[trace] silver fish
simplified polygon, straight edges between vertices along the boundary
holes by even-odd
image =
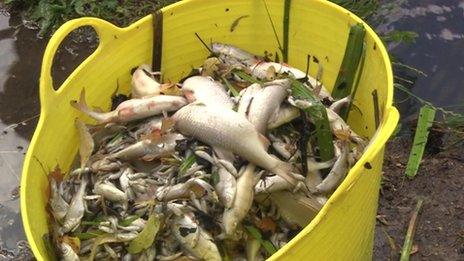
[[[144,157],[149,160],[155,159],[164,156],[171,154],[175,151],[176,141],[181,140],[186,138],[182,135],[177,133],[169,133],[161,136],[161,138],[155,141],[148,139],[143,140],[131,145],[124,149],[109,156],[111,158],[116,158],[122,160],[132,160]]]
[[[185,80],[182,86],[182,89],[184,94],[190,102],[197,101],[202,103],[208,106],[223,106],[232,109],[234,105],[233,101],[228,94],[224,86],[210,77],[200,76],[192,76]]]
[[[194,217],[192,212],[176,217],[172,226],[172,230],[175,237],[184,249],[190,253],[197,258],[207,261],[218,261],[222,260],[221,256],[217,247],[212,237],[195,222]]]
[[[61,260],[66,261],[78,261],[80,260],[78,255],[74,251],[70,245],[64,242],[63,241],[60,245],[61,256]]]
[[[192,136],[207,144],[227,149],[256,165],[266,169],[282,177],[295,186],[297,182],[289,174],[292,168],[290,164],[281,161],[274,156],[267,153],[266,150],[268,143],[267,139],[258,133],[253,125],[245,118],[236,112],[225,108],[215,107],[214,108],[198,104],[190,104],[177,111],[173,116],[175,122],[175,128],[185,135]]]
[[[255,83],[240,91],[239,96],[239,102],[237,112],[242,115],[248,115],[248,113],[251,103],[256,95],[261,91],[263,87],[259,84]]]
[[[236,195],[231,208],[225,209],[223,217],[224,233],[225,231],[226,236],[234,236],[237,227],[245,217],[252,205],[254,192],[253,188],[254,184],[254,174],[255,166],[249,163],[237,181],[237,190]]]
[[[275,80],[271,82],[265,84],[263,88],[256,94],[250,104],[247,116],[248,120],[254,125],[258,131],[263,134],[266,132],[268,123],[271,116],[275,114],[278,110],[282,102],[288,95],[288,91],[291,83],[289,79],[282,80]]]
[[[161,90],[161,84],[155,80],[152,76],[151,69],[149,65],[143,64],[138,67],[135,71],[132,76],[131,84],[132,88],[131,93],[133,98],[139,98],[148,97],[160,94]]]
[[[232,45],[220,43],[215,42],[211,44],[211,48],[214,53],[219,54],[219,58],[224,62],[228,63],[232,63],[232,65],[245,65],[246,67],[250,67],[263,60],[263,58],[254,55],[246,51],[236,47]]]
[[[52,210],[52,214],[53,214],[56,220],[60,222],[65,216],[69,208],[69,204],[65,201],[61,195],[56,182],[53,178],[50,181],[50,187],[51,191],[50,200],[50,206]]]
[[[273,114],[273,116],[269,119],[267,128],[270,129],[268,130],[273,129],[290,122],[292,121],[300,116],[300,112],[298,108],[291,106],[282,105],[277,112]]]
[[[106,199],[113,202],[125,202],[128,200],[126,194],[111,183],[109,182],[102,183],[100,182],[94,185],[94,187],[93,191],[95,194],[103,196]]]
[[[340,183],[347,173],[349,167],[348,162],[349,144],[346,142],[342,142],[339,144],[340,148],[336,150],[338,157],[331,170],[327,176],[316,188],[319,193],[327,193],[333,191]],[[334,145],[337,147],[337,144]]]
[[[144,99],[133,99],[122,102],[115,110],[108,112],[97,112],[90,109],[87,105],[85,98],[85,92],[83,88],[79,102],[75,101],[71,101],[71,105],[75,108],[91,117],[101,123],[118,122],[123,123],[141,119],[160,114],[164,112],[177,110],[187,104],[185,98],[177,96],[159,95]]]
[[[75,229],[79,225],[84,214],[85,208],[84,201],[84,197],[87,184],[88,183],[86,179],[82,179],[81,184],[77,192],[73,197],[68,210],[64,219],[62,226],[62,232],[65,233],[69,232]]]

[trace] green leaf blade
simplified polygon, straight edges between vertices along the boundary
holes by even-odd
[[[429,133],[429,130],[433,123],[435,117],[436,111],[433,107],[426,105],[421,108],[414,138],[413,144],[406,169],[406,176],[409,178],[414,178],[417,173],[421,161],[423,156]]]
[[[128,247],[127,249],[129,253],[134,254],[140,253],[142,251],[150,247],[153,243],[160,227],[160,221],[158,217],[156,215],[152,214],[149,218],[144,228],[138,235],[135,239],[130,242]]]

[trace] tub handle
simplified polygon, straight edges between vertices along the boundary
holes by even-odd
[[[118,28],[110,23],[101,19],[89,17],[83,17],[85,18],[74,19],[67,22],[61,26],[59,28],[52,36],[47,45],[45,50],[42,62],[40,78],[40,96],[41,106],[44,107],[53,104],[53,99],[62,91],[60,86],[56,91],[53,86],[53,81],[51,73],[54,57],[62,41],[73,31],[84,26],[91,26],[95,31],[99,39],[99,44],[95,51],[84,60],[74,71],[77,71],[80,66],[91,61],[100,51],[105,42],[109,42],[109,37],[111,37],[111,33]]]

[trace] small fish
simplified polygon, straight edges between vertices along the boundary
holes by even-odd
[[[194,220],[194,215],[190,212],[176,217],[172,226],[172,231],[174,236],[184,249],[186,250],[196,258],[207,261],[218,261],[222,260],[221,256],[217,247],[213,239],[209,233],[201,228]]]
[[[263,88],[255,95],[249,106],[247,117],[249,121],[253,124],[260,133],[265,134],[269,120],[278,110],[281,104],[288,95],[288,91],[291,83],[289,79],[285,79],[283,80],[275,80],[271,82],[265,84]]]
[[[190,192],[194,192],[197,199],[206,195],[213,195],[214,188],[210,184],[199,178],[191,178],[186,182],[177,184],[171,187],[166,187],[157,193],[158,195],[157,197],[159,201],[168,201],[180,199],[185,199],[190,197]]]
[[[73,249],[70,245],[64,242],[63,241],[60,245],[61,256],[61,260],[64,261],[79,261],[80,259],[76,252]]]
[[[133,74],[131,84],[132,88],[131,93],[133,98],[141,98],[154,96],[160,94],[161,90],[161,84],[156,81],[152,76],[151,70],[150,66],[145,64],[138,67]]]
[[[346,97],[334,102],[329,108],[331,110],[337,113],[338,114],[340,112],[341,108],[348,106],[348,105],[351,101],[351,96],[348,96]]]
[[[60,222],[65,216],[69,208],[69,204],[64,200],[59,191],[57,183],[55,179],[51,177],[50,182],[50,186],[51,192],[50,199],[50,203],[49,203],[52,210],[52,213],[56,220]]]
[[[295,186],[296,182],[290,174],[292,167],[290,164],[286,163],[267,153],[266,149],[269,143],[266,138],[258,133],[255,128],[247,119],[236,112],[227,108],[215,107],[210,107],[199,104],[190,104],[177,111],[173,116],[176,123],[175,128],[185,135],[192,136],[205,143],[213,147],[217,146],[229,150],[254,164],[281,176]]]
[[[225,209],[223,217],[223,221],[224,229],[226,236],[234,236],[237,227],[245,217],[252,205],[253,201],[254,191],[253,189],[255,176],[254,175],[255,165],[249,163],[237,181],[237,188],[236,195],[231,208]]]
[[[271,200],[276,204],[280,214],[282,215],[282,218],[291,224],[296,224],[303,228],[313,219],[322,207],[320,203],[314,198],[308,196],[301,193],[293,193],[289,191],[278,191],[270,194]]]
[[[255,186],[254,189],[255,194],[268,193],[285,190],[290,190],[295,189],[287,182],[281,177],[277,175],[273,175],[275,176],[268,176],[259,180]],[[306,180],[305,179],[305,177],[299,174],[293,173],[294,178],[300,181]]]
[[[350,127],[338,114],[331,110],[331,109],[328,108],[326,109],[329,122],[330,125],[333,133],[342,132],[349,132],[349,135],[352,140],[362,147],[365,147],[367,144],[364,138],[363,138],[354,132]]]
[[[111,183],[109,182],[104,182],[106,183],[99,182],[94,185],[94,187],[93,191],[95,194],[103,196],[106,199],[113,202],[127,202],[128,199],[126,194]]]
[[[164,156],[169,155],[175,152],[176,142],[185,139],[183,135],[176,133],[169,133],[163,135],[157,140],[146,139],[133,144],[109,156],[109,158],[124,160],[132,160],[140,158],[143,158],[147,160],[152,160]]]
[[[81,184],[77,192],[73,197],[71,201],[70,206],[67,212],[62,225],[61,229],[64,234],[71,231],[78,227],[84,214],[85,208],[84,197],[87,184],[87,179],[82,179]]]
[[[210,77],[200,76],[192,76],[185,80],[182,86],[182,89],[189,102],[197,101],[202,103],[208,106],[223,106],[232,109],[234,105],[234,102],[228,94],[224,86]]]
[[[215,189],[219,199],[224,205],[227,208],[231,208],[236,196],[237,182],[234,176],[226,169],[222,167],[219,167],[217,171],[218,173],[219,179],[217,183],[215,185]]]
[[[214,53],[219,55],[219,57],[223,62],[237,64],[242,64],[246,66],[246,67],[250,67],[263,60],[263,58],[254,55],[246,51],[236,47],[232,45],[220,43],[215,42],[211,44],[211,49]]]
[[[164,112],[174,111],[186,105],[187,101],[183,98],[178,96],[160,95],[144,99],[134,99],[128,100],[120,104],[115,110],[108,112],[99,112],[91,110],[86,103],[84,89],[82,90],[79,102],[75,101],[71,101],[70,105],[101,123],[105,123],[116,122],[123,123],[141,119],[160,114]]]
[[[242,115],[247,116],[248,114],[251,103],[256,95],[261,91],[263,87],[259,84],[255,83],[240,91],[238,99],[239,99],[238,107],[237,112]]]
[[[269,120],[268,122],[267,129],[269,130],[274,129],[292,121],[300,116],[300,110],[294,106],[290,106],[282,105],[277,112],[275,112]]]
[[[80,162],[80,166],[82,170],[86,166],[89,159],[94,149],[94,141],[91,134],[90,134],[88,129],[84,123],[78,118],[75,119],[75,124],[78,131],[79,139],[79,146]]]
[[[322,193],[327,193],[332,191],[338,186],[349,170],[348,157],[349,150],[350,150],[348,142],[338,142],[338,144],[335,144],[336,150],[336,154],[338,154],[338,157],[331,170],[327,176],[320,184],[316,186],[317,192]]]

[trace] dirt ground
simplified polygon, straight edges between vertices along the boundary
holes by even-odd
[[[404,176],[406,166],[412,141],[402,138],[397,138],[387,145],[384,164],[384,175],[378,212],[374,253],[374,260],[398,260],[410,219],[419,197],[423,197],[424,203],[419,218],[414,240],[412,260],[464,260],[464,195],[463,191],[464,185],[464,148],[457,148],[451,151],[439,152],[434,155],[426,155],[423,160],[418,173],[414,179],[410,180]]]

